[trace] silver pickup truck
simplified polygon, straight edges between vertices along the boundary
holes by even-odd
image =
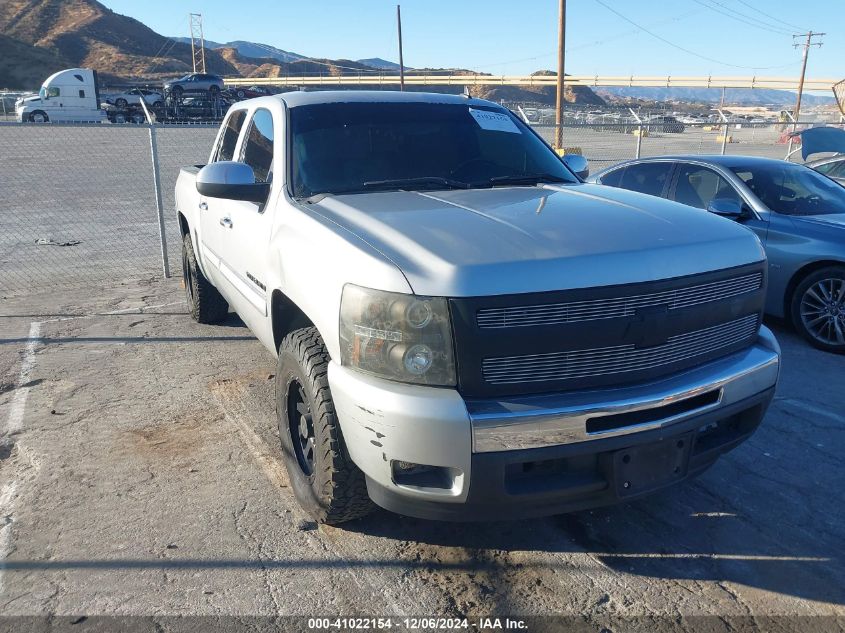
[[[207,165],[183,168],[175,189],[182,236],[184,281],[192,317],[202,323],[219,322],[232,308],[277,359],[276,404],[282,456],[297,500],[316,521],[336,523],[362,516],[376,504],[401,514],[434,519],[499,519],[553,514],[629,500],[700,473],[755,432],[771,400],[778,380],[780,349],[771,332],[760,323],[766,285],[766,256],[756,236],[742,226],[665,200],[582,182],[583,159],[562,159],[530,128],[498,104],[465,97],[414,92],[293,92],[234,104],[220,130]]]

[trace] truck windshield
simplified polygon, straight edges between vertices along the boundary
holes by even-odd
[[[770,210],[787,215],[820,215],[845,213],[845,187],[805,166],[784,161],[775,163],[757,164],[734,164],[731,168]]]
[[[299,106],[291,109],[292,159],[292,185],[294,197],[305,198],[319,194],[418,189],[472,188],[536,184],[541,182],[564,183],[579,182],[558,157],[519,120],[503,108],[457,104],[395,103],[332,103]]]

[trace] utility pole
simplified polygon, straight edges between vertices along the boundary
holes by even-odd
[[[826,33],[815,33],[811,31],[804,34],[793,35],[793,40],[802,37],[806,37],[806,41],[802,44],[797,42],[792,45],[796,48],[803,45],[802,62],[802,66],[798,88],[798,93],[794,116],[793,132],[799,119],[805,75],[807,65],[809,48],[812,46],[821,46],[823,42],[813,42],[813,37],[822,37]]]
[[[402,37],[401,16],[401,9],[400,5],[397,5],[397,20],[398,34],[399,56],[400,84],[400,90],[404,92],[404,74],[403,51]]]
[[[204,49],[204,42],[202,18],[202,14],[189,13],[189,26],[191,41],[193,68],[193,73],[206,73]]]
[[[558,60],[556,106],[556,123],[554,148],[559,152],[563,150],[562,129],[563,122],[564,94],[565,26],[566,0],[559,0],[559,19],[558,42]]]

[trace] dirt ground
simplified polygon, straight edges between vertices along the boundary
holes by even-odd
[[[13,616],[61,616],[50,630],[77,630],[101,616],[144,616],[156,631],[182,630],[197,615],[258,630],[270,622],[249,616],[468,616],[477,630],[482,616],[566,615],[589,630],[621,631],[617,623],[647,622],[651,631],[706,623],[706,630],[809,630],[842,630],[845,611],[843,430],[845,426],[845,358],[813,350],[781,324],[771,323],[784,349],[782,380],[774,403],[757,434],[701,477],[649,498],[620,506],[538,520],[475,524],[436,523],[381,512],[341,527],[317,527],[297,508],[280,461],[273,403],[275,362],[233,314],[223,326],[201,326],[188,319],[178,281],[155,279],[82,292],[57,290],[40,296],[8,299],[0,303],[0,422],[5,440],[0,448],[0,630],[33,623]]]

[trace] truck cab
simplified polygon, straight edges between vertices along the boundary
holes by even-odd
[[[40,89],[38,95],[22,99],[16,105],[16,115],[19,122],[102,122],[106,120],[106,112],[100,108],[99,91],[96,70],[82,68],[74,68],[57,72],[46,79]]]
[[[779,374],[780,349],[761,319],[766,285],[766,259],[761,243],[752,232],[727,220],[638,193],[585,183],[530,127],[498,104],[462,96],[380,91],[291,92],[236,103],[225,117],[207,165],[183,167],[176,184],[176,204],[183,240],[183,274],[189,313],[200,323],[221,322],[232,308],[276,359],[276,408],[282,456],[298,503],[318,522],[337,523],[364,515],[375,505],[406,515],[443,520],[482,520],[548,515],[634,499],[701,473],[753,434],[772,399]]]

